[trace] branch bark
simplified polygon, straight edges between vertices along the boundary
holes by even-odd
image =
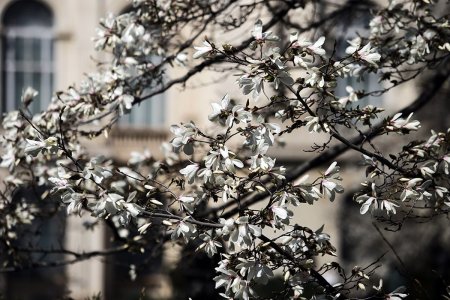
[[[54,253],[63,253],[75,256],[73,259],[56,261],[47,261],[49,262],[42,261],[38,262],[34,262],[28,265],[19,267],[8,267],[0,268],[0,274],[3,273],[13,272],[32,269],[48,268],[53,267],[58,267],[73,264],[90,259],[97,256],[106,256],[115,254],[127,251],[130,245],[121,245],[121,246],[101,251],[95,251],[83,253],[79,253],[68,250],[55,251],[50,250],[47,252]],[[43,252],[44,250],[38,248],[37,252]],[[27,252],[32,252],[31,250]]]

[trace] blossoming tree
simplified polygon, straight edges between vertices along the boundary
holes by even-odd
[[[131,228],[129,237],[117,238],[118,247],[90,253],[81,253],[58,249],[73,258],[47,265],[67,264],[111,253],[142,250],[155,241],[194,244],[208,255],[219,259],[214,280],[219,293],[226,299],[251,299],[260,297],[255,284],[265,284],[278,273],[284,276],[284,285],[277,295],[294,299],[346,299],[357,289],[366,289],[372,299],[402,299],[408,291],[387,289],[370,281],[375,265],[345,270],[337,263],[315,264],[319,255],[339,256],[324,230],[307,228],[294,216],[293,207],[315,205],[320,198],[331,202],[344,192],[338,156],[347,151],[356,153],[366,171],[366,178],[361,178],[362,188],[353,195],[354,205],[369,219],[371,212],[377,212],[377,222],[400,222],[418,216],[431,218],[449,212],[449,133],[433,132],[427,141],[415,141],[411,136],[398,154],[386,153],[376,145],[376,138],[389,135],[405,136],[421,128],[413,113],[438,94],[449,76],[450,34],[447,4],[429,0],[395,0],[379,5],[363,1],[335,2],[302,0],[258,1],[217,0],[171,1],[134,0],[132,10],[122,15],[109,17],[101,21],[95,41],[96,49],[109,53],[110,63],[101,65],[97,73],[89,74],[82,83],[55,94],[47,110],[32,116],[28,108],[37,92],[30,87],[24,91],[21,108],[4,116],[1,166],[10,172],[3,182],[0,204],[0,239],[5,257],[3,271],[40,266],[38,262],[19,262],[13,258],[22,251],[16,246],[21,228],[32,225],[33,219],[49,217],[48,210],[15,197],[17,191],[30,187],[45,190],[41,197],[54,199],[52,214],[64,209],[69,214],[90,214],[114,230]],[[201,128],[192,122],[171,125],[172,139],[163,146],[164,158],[159,160],[147,155],[134,155],[126,167],[106,158],[90,156],[83,146],[83,138],[93,139],[109,132],[116,122],[139,104],[178,85],[182,85],[206,69],[238,75],[236,83],[242,93],[238,100],[225,95],[212,105],[209,120],[220,131]],[[269,155],[280,136],[295,135],[303,128],[311,134],[329,137],[324,145],[311,145],[314,158],[288,170]],[[383,94],[423,75],[428,74],[429,85],[406,107],[393,115],[383,114],[383,107],[358,104],[362,99]],[[338,51],[336,38],[329,30],[351,10],[370,11],[367,29],[346,42],[345,51]],[[381,87],[376,90],[362,90],[348,85],[345,96],[335,92],[339,78],[363,80],[367,74],[376,74]],[[248,23],[254,24],[251,32],[243,33],[231,43],[222,43],[219,36],[214,40],[204,36],[215,30],[233,31]],[[165,71],[175,64],[185,71],[179,78],[165,78]],[[340,278],[337,283],[326,280],[326,272],[335,272]],[[293,22],[311,12],[318,12],[300,24]],[[190,27],[190,35],[181,40],[180,30]]]

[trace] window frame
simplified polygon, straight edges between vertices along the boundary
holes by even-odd
[[[18,2],[13,2],[10,6],[5,8],[2,18],[1,47],[1,75],[0,86],[2,98],[0,102],[0,109],[2,114],[20,108],[21,94],[29,85],[39,92],[34,103],[30,107],[30,112],[35,113],[40,112],[46,108],[50,102],[55,81],[55,58],[54,43],[55,39],[54,28],[54,16],[51,9],[44,3],[37,1],[22,1]],[[42,10],[42,14],[36,14],[37,19],[26,24],[14,23],[12,15],[19,13],[18,7],[27,5],[29,4],[41,6]],[[23,57],[17,58],[19,52],[17,44],[19,42],[23,43]],[[17,86],[17,78],[21,78],[23,85],[21,88]],[[38,47],[40,51],[35,51],[34,45]],[[51,18],[48,20],[42,20],[46,17]],[[29,15],[29,10],[24,13]],[[37,57],[35,53],[39,53]]]

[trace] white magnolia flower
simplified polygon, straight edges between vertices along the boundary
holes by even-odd
[[[81,214],[81,213],[83,206],[83,201],[86,197],[82,194],[76,193],[72,191],[67,191],[62,197],[62,202],[67,205],[67,214]]]
[[[208,117],[210,121],[214,121],[218,120],[219,123],[228,127],[232,127],[234,123],[235,125],[241,122],[246,123],[250,122],[252,118],[252,114],[248,111],[241,105],[236,105],[232,107],[229,96],[226,95],[222,98],[221,103],[211,103],[212,109],[213,107],[213,112]]]
[[[138,217],[144,210],[142,207],[135,203],[129,203],[127,199],[127,202],[125,203],[122,204],[124,209],[133,217]],[[127,221],[126,223],[128,223]]]
[[[400,201],[405,201],[411,199],[419,199],[420,197],[420,193],[417,191],[421,189],[420,186],[422,184],[423,180],[422,178],[411,178],[413,179],[406,178],[402,178],[401,177],[400,182],[406,182],[406,185],[400,196]]]
[[[251,122],[252,118],[252,113],[246,110],[244,106],[237,104],[239,105],[235,105],[232,109],[231,114],[227,119],[226,124],[229,127],[231,127],[233,123],[239,124],[240,122],[244,123],[248,123]]]
[[[358,196],[355,201],[361,204],[362,203],[360,210],[361,215],[362,214],[366,214],[369,209],[373,210],[378,209],[378,203],[375,183],[371,183],[371,196],[367,195],[364,195]]]
[[[279,205],[273,204],[270,208],[271,211],[273,216],[273,221],[271,221],[272,225],[277,228],[283,228],[284,225],[288,225],[289,223],[289,219],[293,216],[293,212],[288,209],[286,205]]]
[[[390,300],[400,300],[407,299],[408,295],[409,294],[405,293],[406,288],[402,286],[396,289],[392,292],[388,294],[387,294],[385,299]]]
[[[147,223],[142,224],[144,225],[139,226],[138,230],[139,234],[145,234],[147,230],[151,225],[153,223],[149,222]]]
[[[447,50],[445,51],[450,52],[450,43],[448,42],[447,42],[442,45],[438,46],[438,49],[441,50]]]
[[[240,264],[236,265],[236,269],[239,270],[239,274],[245,278],[249,281],[255,281],[261,284],[267,284],[270,278],[274,277],[273,271],[268,266],[257,261],[250,261],[239,257]]]
[[[172,125],[170,129],[175,136],[172,140],[171,143],[173,147],[175,152],[179,152],[182,149],[185,154],[190,155],[192,154],[194,149],[193,144],[192,138],[196,135],[197,131],[196,126],[192,123],[186,123],[188,124],[176,125]]]
[[[190,223],[185,220],[180,220],[182,221],[179,221],[171,236],[172,240],[175,240],[181,237],[182,238],[186,240],[193,238],[197,235],[197,230],[195,226],[191,223]]]
[[[27,87],[23,93],[21,99],[22,103],[27,107],[39,93],[34,89],[31,87]]]
[[[379,53],[375,52],[375,48],[371,48],[371,46],[369,42],[368,44],[358,51],[357,50],[358,57],[365,61],[376,66],[377,65],[376,62],[378,62],[380,60],[381,56]]]
[[[119,96],[117,102],[119,111],[119,115],[121,116],[125,114],[125,112],[127,112],[131,110],[133,105],[134,99],[134,97],[130,95],[124,94]]]
[[[26,139],[26,141],[25,152],[33,156],[35,156],[45,149],[50,151],[51,153],[55,153],[57,150],[58,141],[57,137],[53,136],[50,137],[44,140],[41,139],[37,140]]]
[[[355,102],[358,100],[358,96],[356,92],[351,86],[347,86],[346,89],[348,96],[343,97],[338,100],[339,104],[343,106],[344,107],[346,106],[348,102]]]
[[[197,51],[198,52],[194,53],[193,58],[196,59],[204,56],[208,54],[213,51],[213,47],[212,46],[208,41],[204,41],[203,44],[204,45],[200,47],[196,46],[194,47]]]
[[[260,155],[251,156],[250,170],[254,171],[261,170],[268,172],[275,166],[275,162],[276,160],[268,156],[262,154],[258,154]]]
[[[224,114],[231,109],[230,98],[228,94],[227,94],[221,99],[220,103],[211,103],[211,108],[212,106],[213,111],[208,117],[208,118],[210,121],[214,121],[219,118],[220,114]]]
[[[180,202],[183,208],[184,209],[188,211],[188,212],[192,214],[194,212],[195,208],[195,198],[192,196],[180,196],[178,199]]]
[[[11,147],[6,152],[6,153],[1,156],[1,160],[0,167],[8,168],[11,172],[13,168],[16,161],[16,153],[15,149]]]
[[[243,164],[239,159],[232,158],[231,159],[229,154],[232,152],[229,152],[227,147],[225,146],[221,148],[220,147],[219,151],[221,155],[224,160],[224,168],[230,172],[234,173],[236,172],[235,167],[239,168],[243,168],[244,165]],[[235,154],[233,153],[232,153],[233,155]]]
[[[376,198],[374,197],[370,197],[366,195],[361,195],[363,196],[360,196],[355,200],[359,203],[363,203],[360,209],[360,213],[363,214],[364,214],[371,208],[373,210],[378,208],[378,203]]]
[[[103,180],[112,176],[112,172],[106,167],[101,165],[104,163],[107,163],[104,157],[100,156],[99,157],[95,157],[90,160],[86,165],[84,170],[83,171],[83,177],[86,179],[93,179],[96,183],[100,184]]]
[[[290,39],[292,44],[291,45],[292,48],[305,48],[312,45],[313,44],[304,37],[298,37],[298,33],[294,33],[296,34],[291,34]]]
[[[359,37],[357,37],[351,40],[347,41],[347,42],[351,45],[347,47],[345,51],[346,54],[352,54],[356,52],[360,48],[361,44],[361,38]]]
[[[218,151],[210,150],[209,154],[204,158],[206,168],[210,169],[214,171],[218,169],[220,165],[220,154]]]
[[[325,41],[325,37],[323,36],[322,36],[312,45],[307,46],[307,50],[308,49],[315,54],[320,55],[318,56],[323,56],[327,53],[326,52],[322,47]]]
[[[342,193],[344,192],[344,188],[340,185],[333,181],[327,179],[323,179],[321,182],[321,191],[324,197],[330,201],[334,201],[337,192],[338,193]]]
[[[424,56],[430,53],[430,50],[429,43],[435,34],[435,32],[431,30],[427,30],[422,34],[424,35],[420,34],[411,38],[410,41],[410,45],[408,45],[409,55],[408,63],[412,64],[417,62],[421,60]]]
[[[248,94],[252,93],[252,98],[256,101],[258,98],[263,88],[263,83],[262,78],[258,77],[259,76],[250,77],[246,74],[242,76],[238,79],[238,81],[239,87],[242,88],[242,91],[244,95],[248,95]]]
[[[376,16],[370,21],[369,25],[371,33],[371,37],[374,37],[383,34],[385,31],[385,26],[388,27],[390,26],[386,26],[386,23],[383,17],[384,16],[379,15],[377,16]],[[392,3],[395,3],[393,0]]]
[[[328,168],[324,173],[324,177],[321,182],[320,189],[321,192],[323,196],[331,201],[334,201],[336,193],[342,193],[344,192],[344,188],[339,184],[334,181],[338,181],[342,180],[339,175],[340,168],[337,166],[337,162],[335,160]]]
[[[262,228],[256,225],[249,224],[249,216],[243,216],[236,219],[237,220],[231,219],[219,219],[219,221],[224,227],[220,230],[216,231],[222,235],[228,237],[229,241],[229,247],[234,247],[234,245],[240,246],[241,248],[246,249],[252,245],[255,237],[259,237],[262,233]]]
[[[203,168],[198,171],[198,176],[199,178],[203,178],[203,182],[205,183],[209,182],[212,183],[213,181],[213,173],[211,169],[207,168]]]
[[[323,127],[321,126],[319,121],[319,117],[307,116],[305,119],[306,122],[307,120],[306,127],[310,133],[315,132],[319,133],[323,131],[324,128],[325,132],[329,132],[329,128],[328,124],[324,123],[323,124],[322,123]]]
[[[288,213],[287,209],[285,207],[276,205],[272,205],[270,208],[274,215],[275,216],[278,218],[283,219],[281,220],[287,219],[289,214]]]
[[[112,34],[113,31],[116,26],[116,21],[115,16],[111,13],[109,13],[107,17],[108,18],[102,19],[100,20],[101,28],[97,28],[96,31],[97,37],[94,39],[95,43],[95,49],[99,50],[104,48],[106,44],[110,44],[115,43],[118,39],[117,35]]]
[[[325,86],[325,80],[322,73],[317,67],[312,67],[309,72],[308,70],[308,75],[305,79],[305,84],[309,84],[311,87],[315,87],[322,88]]]
[[[57,169],[57,174],[54,175],[56,176],[50,176],[48,180],[54,185],[52,189],[52,192],[60,190],[63,190],[70,189],[69,183],[68,179],[71,177],[70,174],[66,173],[65,169],[61,167]]]
[[[225,294],[221,295],[226,299],[230,299],[249,300],[251,296],[256,296],[255,292],[251,289],[249,281],[242,278],[239,274],[234,271],[227,268],[226,266],[221,265],[215,270],[221,274],[217,276],[213,279],[216,281],[216,289],[223,287],[225,288]]]
[[[334,176],[332,175],[338,174],[338,173],[340,170],[339,166],[337,166],[337,162],[335,160],[327,169],[324,174],[324,176],[329,177]]]
[[[308,56],[304,56],[304,57],[300,55],[296,55],[295,57],[294,55],[294,65],[299,66],[305,69],[309,68],[307,67],[309,66],[307,65],[312,63],[312,58]]]
[[[428,161],[421,165],[419,169],[421,173],[424,177],[431,177],[436,173],[438,165],[438,163],[434,161]]]
[[[203,233],[199,236],[204,242],[196,249],[199,250],[204,250],[207,254],[210,257],[214,256],[217,252],[217,248],[222,248],[222,247],[221,243],[218,242],[212,239],[211,239],[210,235]]]
[[[298,32],[294,31],[295,32],[291,32],[289,37],[290,41],[290,43],[292,43],[298,40]]]
[[[414,131],[418,130],[421,126],[420,127],[420,122],[416,120],[412,121],[410,121],[411,117],[412,117],[413,113],[409,113],[411,114],[405,119],[401,118],[402,113],[397,113],[388,123],[386,127],[387,130],[393,131],[397,131],[402,134],[402,130],[410,131]]]
[[[192,184],[195,180],[196,174],[199,168],[199,165],[195,163],[193,163],[180,170],[179,172],[184,175],[187,179],[189,184]]]
[[[396,214],[396,207],[399,207],[399,205],[392,202],[388,200],[382,200],[380,204],[380,209],[382,210],[386,210],[387,214],[389,215],[391,213]]]
[[[129,24],[128,25],[122,33],[122,35],[121,40],[127,44],[129,46],[131,46],[141,39],[141,38],[145,33],[145,29],[142,25],[135,22],[133,22]]]
[[[263,31],[262,21],[258,19],[255,23],[254,27],[252,31],[252,35],[255,39],[255,40],[259,42],[266,41],[277,41],[280,39],[276,36],[272,35],[272,33],[271,31],[263,32],[262,29]]]
[[[448,175],[450,174],[449,170],[450,164],[450,156],[448,155],[444,155],[440,164],[439,164],[442,168],[443,169],[445,174]]]

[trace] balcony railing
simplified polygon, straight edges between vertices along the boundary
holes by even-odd
[[[112,151],[113,156],[120,159],[128,159],[130,151],[141,151],[148,149],[153,155],[158,156],[161,154],[161,144],[168,141],[168,132],[162,129],[148,128],[139,128],[124,126],[122,126],[112,129],[107,140],[106,146],[110,148],[108,152]]]

